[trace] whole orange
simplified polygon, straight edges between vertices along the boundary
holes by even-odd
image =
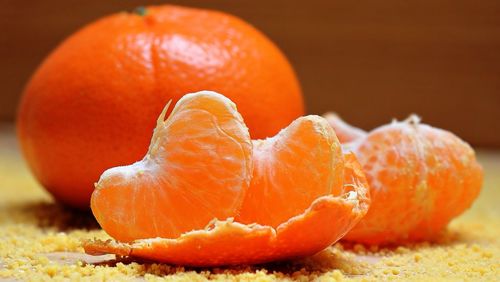
[[[158,114],[171,98],[174,103],[184,94],[201,90],[215,90],[225,95],[236,103],[254,139],[273,135],[303,113],[304,109],[300,87],[293,69],[281,51],[263,34],[247,23],[233,16],[221,12],[173,6],[146,7],[134,13],[121,12],[96,21],[72,35],[49,55],[34,74],[25,90],[18,113],[18,135],[24,155],[37,179],[58,200],[73,207],[88,208],[94,184],[105,169],[137,160],[145,154]]]

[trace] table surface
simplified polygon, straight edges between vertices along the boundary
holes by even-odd
[[[67,279],[93,281],[106,279],[119,280],[161,280],[202,281],[207,279],[224,280],[269,280],[310,279],[329,280],[378,280],[383,279],[424,280],[442,278],[446,280],[470,280],[498,281],[500,276],[500,196],[500,151],[478,151],[478,157],[485,170],[485,180],[482,192],[472,208],[452,222],[447,230],[437,242],[426,242],[389,248],[367,247],[340,242],[312,257],[300,260],[261,265],[220,268],[193,269],[152,263],[117,260],[112,255],[96,257],[85,255],[80,245],[82,239],[108,238],[89,213],[72,211],[56,204],[31,176],[20,155],[12,126],[0,125],[0,239],[0,278],[6,281],[17,280]]]

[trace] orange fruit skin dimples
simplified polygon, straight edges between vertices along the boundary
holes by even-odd
[[[92,210],[101,226],[118,241],[93,241],[84,243],[85,252],[92,254],[113,253],[119,255],[149,259],[178,265],[209,266],[258,263],[312,255],[339,240],[366,214],[370,202],[366,180],[359,164],[353,154],[344,155],[333,130],[323,118],[316,116],[300,117],[274,137],[252,142],[245,126],[233,103],[225,97],[213,92],[203,91],[182,97],[166,121],[160,116],[151,141],[149,152],[143,160],[129,166],[112,168],[103,173],[92,196]]]
[[[36,178],[59,202],[88,210],[94,183],[107,168],[131,163],[144,156],[159,112],[169,100],[175,102],[187,93],[208,89],[223,93],[237,104],[253,138],[271,137],[296,118],[304,114],[302,94],[295,73],[283,53],[262,33],[241,19],[221,12],[167,5],[144,8],[143,13],[121,12],[100,19],[82,28],[59,45],[43,62],[27,84],[19,107],[17,130],[23,154]]]
[[[412,116],[406,121],[393,123],[379,127],[368,133],[359,134],[361,130],[349,126],[336,116],[328,114],[329,123],[343,136],[352,137],[343,146],[356,153],[368,180],[372,202],[367,215],[343,239],[370,244],[386,244],[435,239],[452,219],[470,207],[479,194],[482,185],[483,173],[472,148],[458,137],[447,131],[422,124],[416,116]]]

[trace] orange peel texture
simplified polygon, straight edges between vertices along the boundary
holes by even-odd
[[[481,189],[483,176],[482,169],[475,156],[474,150],[465,142],[450,132],[420,123],[419,117],[413,116],[402,122],[395,122],[379,127],[368,133],[347,124],[337,116],[329,115],[328,120],[333,128],[345,136],[357,136],[343,144],[344,150],[354,152],[362,165],[369,184],[372,203],[366,216],[343,239],[370,244],[386,244],[435,239],[453,218],[459,215],[469,208],[477,197]]]
[[[213,92],[203,91],[184,96],[176,105],[166,122],[161,115],[152,139],[150,151],[143,161],[153,159],[162,165],[161,169],[138,171],[144,164],[113,168],[103,174],[92,197],[92,209],[103,229],[118,241],[85,241],[84,246],[86,252],[94,255],[107,253],[153,260],[171,264],[195,266],[211,266],[260,263],[306,256],[317,253],[340,239],[366,214],[370,203],[369,190],[360,165],[353,154],[343,154],[335,133],[326,120],[318,116],[307,116],[298,119],[273,138],[252,141],[233,103],[225,97]],[[136,195],[138,191],[150,198],[144,199]],[[183,153],[173,153],[176,157],[170,156],[170,151]],[[174,200],[183,196],[180,202]]]

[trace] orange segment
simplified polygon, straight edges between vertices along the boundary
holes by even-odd
[[[154,132],[149,150],[144,159],[131,165],[107,170],[101,177],[92,196],[91,205],[94,215],[103,228],[113,237],[121,241],[131,241],[136,239],[160,237],[165,238],[176,238],[185,232],[204,227],[213,218],[224,219],[234,215],[241,205],[250,180],[252,168],[251,152],[252,148],[248,131],[234,104],[222,95],[212,92],[206,91],[187,95],[178,102],[167,120],[163,120],[166,108],[158,120],[158,124]]]
[[[426,137],[426,142],[432,146],[432,153],[426,154],[425,163],[428,168],[427,177],[427,186],[432,187],[431,204],[433,208],[431,213],[424,217],[415,229],[410,235],[410,239],[417,240],[429,238],[433,237],[447,225],[450,220],[459,215],[470,207],[479,194],[482,183],[483,175],[482,168],[476,160],[475,154],[472,148],[467,144],[448,131],[441,130],[424,125],[421,125],[421,130]]]
[[[296,120],[274,137],[263,140],[257,140],[253,142],[253,160],[254,168],[251,183],[237,221],[244,223],[256,223],[276,227],[290,218],[303,212],[316,199],[321,196],[330,194],[334,191],[339,191],[343,183],[343,158],[340,144],[335,134],[324,118],[317,116],[306,116]]]
[[[412,204],[415,202],[425,200],[428,196],[428,189],[416,189],[422,179],[425,168],[420,160],[420,156],[416,153],[415,148],[419,148],[420,144],[413,134],[405,126],[395,125],[390,125],[374,131],[367,136],[355,151],[361,162],[371,187],[372,204],[369,213],[372,218],[368,227],[365,222],[361,222],[358,230],[369,229],[371,234],[377,233],[377,237],[383,239],[396,238],[408,233],[422,217],[422,213],[428,213],[423,206]],[[349,238],[356,237],[356,232],[348,234]]]

